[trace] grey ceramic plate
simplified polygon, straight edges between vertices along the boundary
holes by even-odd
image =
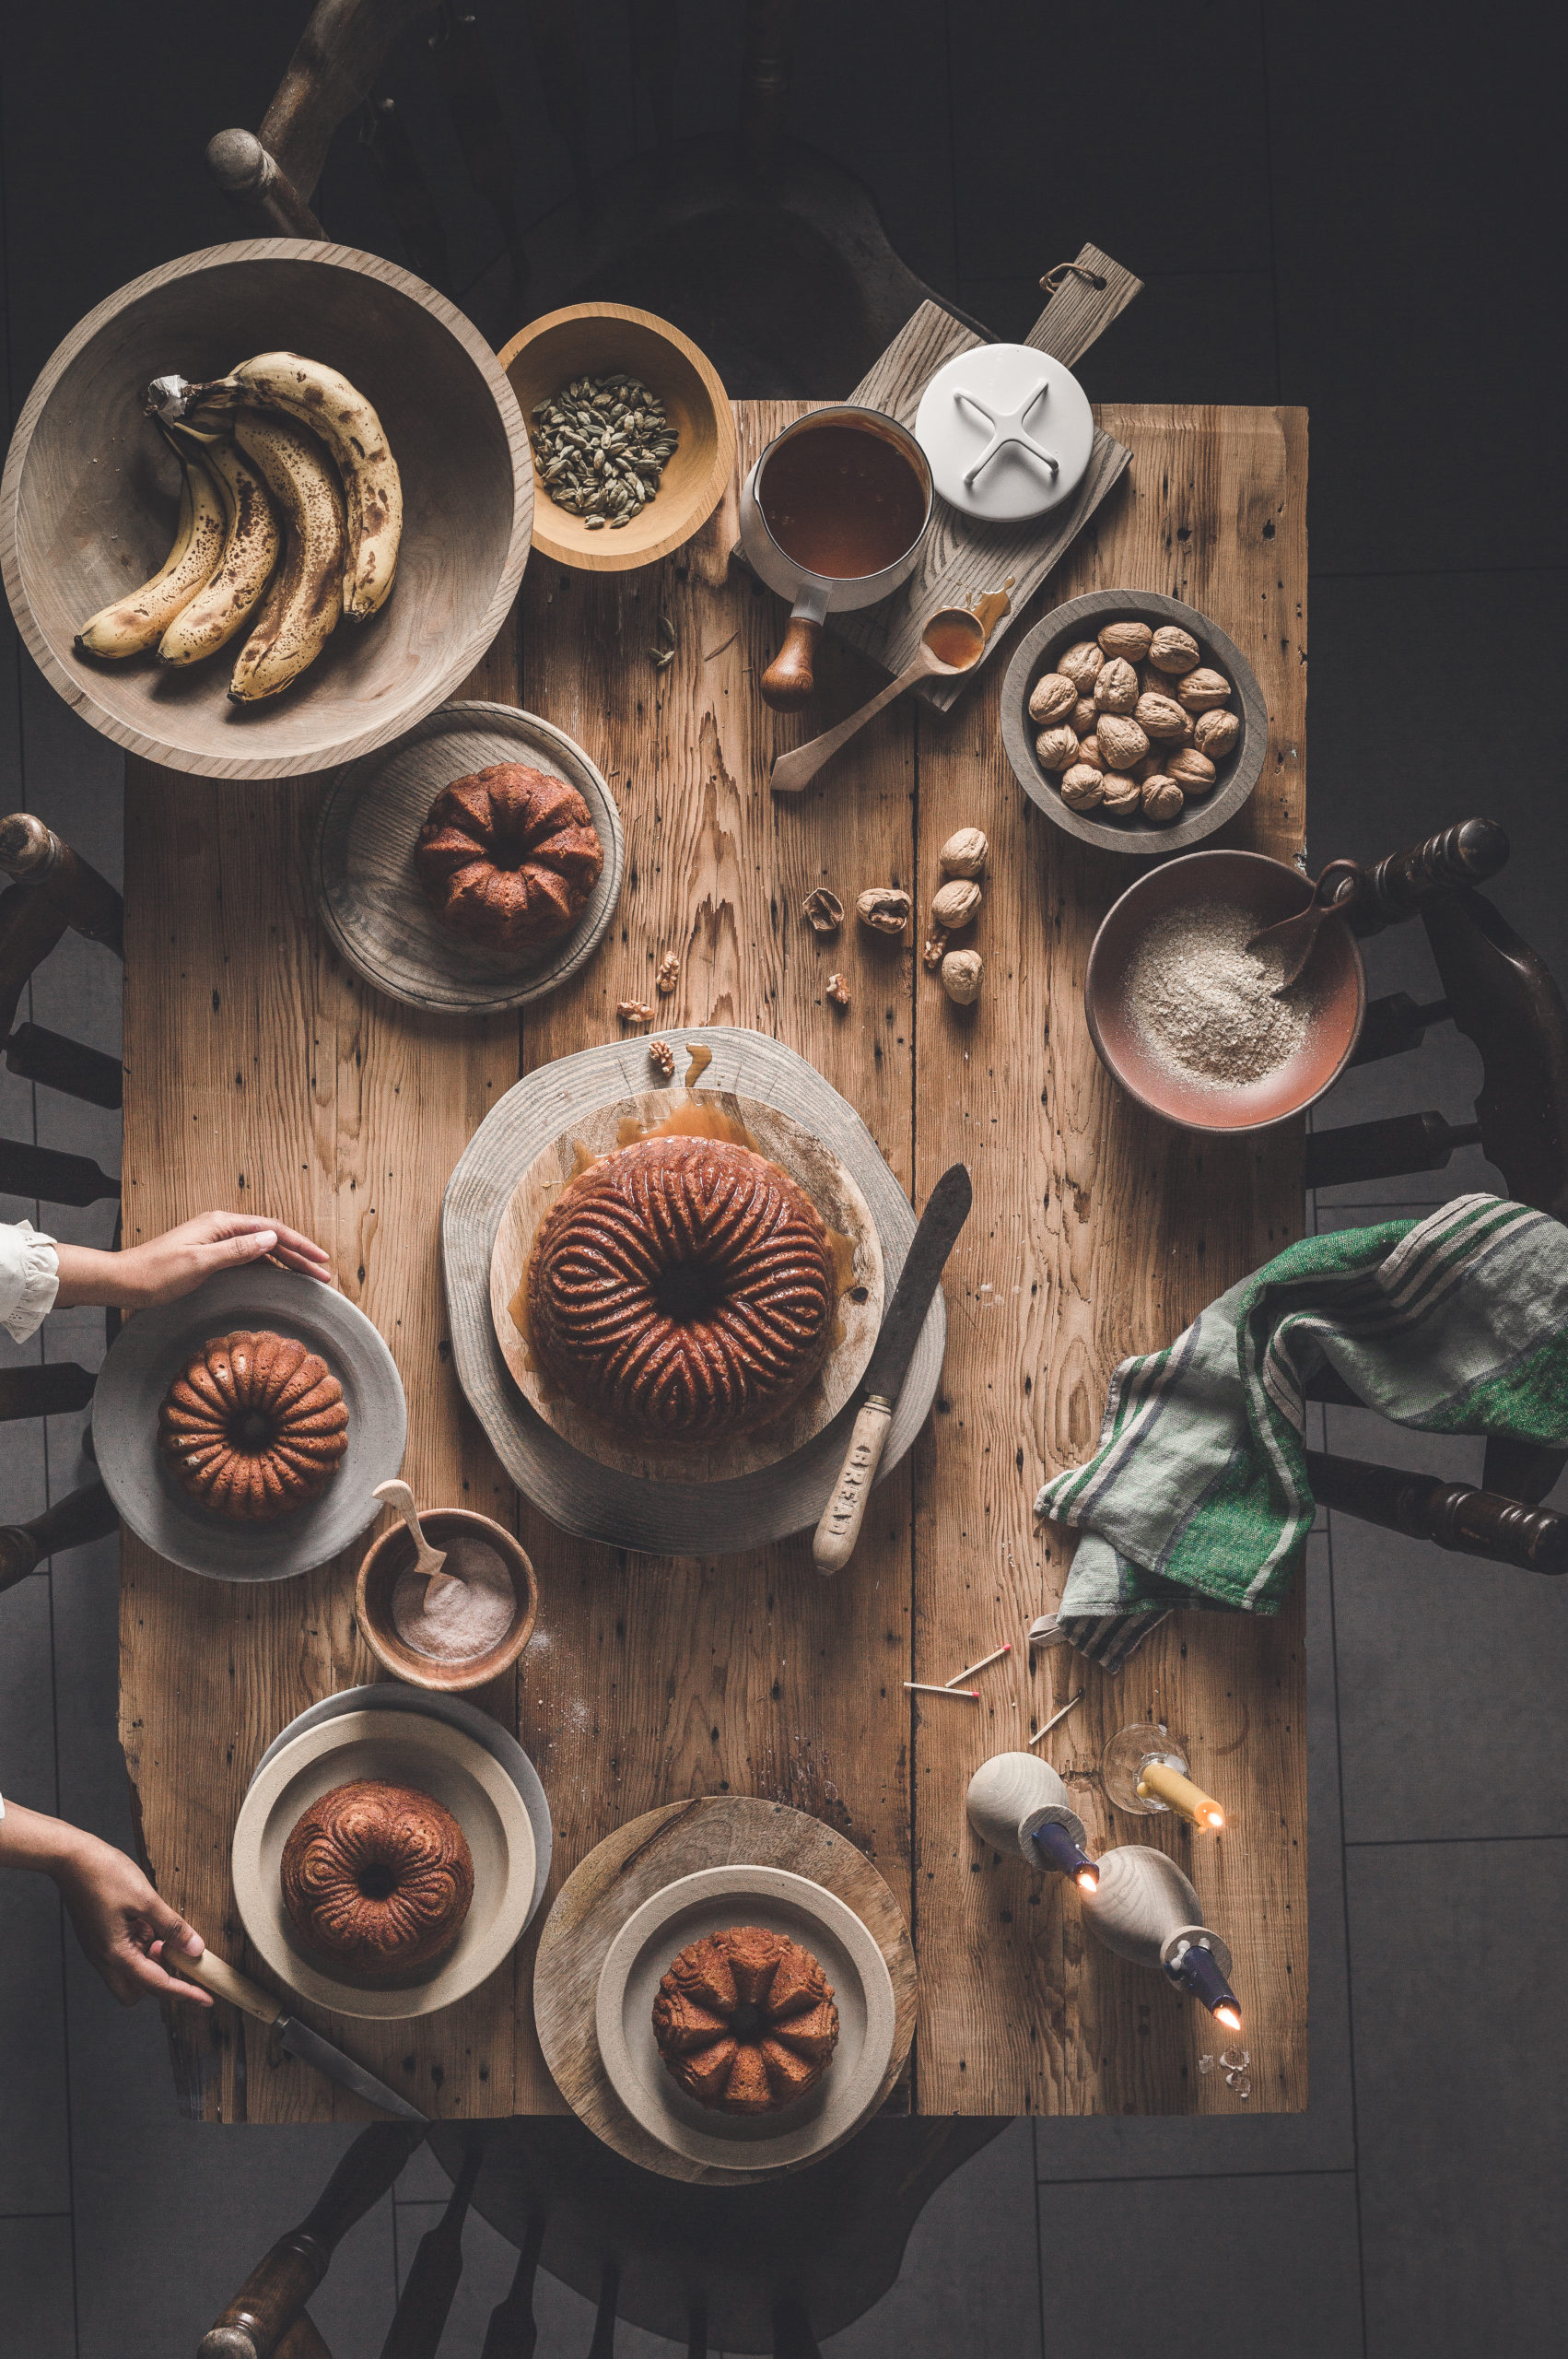
[[[555,991],[584,965],[611,924],[626,863],[624,831],[614,796],[596,765],[568,734],[530,713],[497,703],[458,701],[440,706],[390,749],[348,767],[335,781],[322,808],[314,853],[314,884],[328,932],[347,960],[377,989],[409,1004],[447,1013],[471,1015],[510,1009]],[[520,961],[466,940],[440,922],[426,898],[414,866],[415,843],[437,794],[447,785],[485,767],[520,761],[565,780],[583,795],[603,848],[603,869],[581,920],[567,936],[529,960]]]
[[[197,1573],[229,1581],[276,1580],[302,1573],[337,1555],[362,1534],[380,1511],[374,1487],[399,1473],[406,1442],[406,1411],[402,1384],[392,1353],[370,1320],[334,1288],[263,1262],[216,1277],[179,1302],[139,1312],[126,1321],[106,1358],[92,1400],[92,1432],[99,1471],[123,1521],[160,1555]],[[185,1493],[165,1466],[157,1444],[159,1408],[170,1383],[208,1340],[237,1331],[269,1329],[298,1337],[322,1356],[341,1384],[349,1413],[348,1449],[323,1496],[269,1522],[246,1523],[215,1516]]]
[[[894,2045],[895,2009],[891,1977],[873,1936],[842,1900],[809,1879],[769,1866],[732,1865],[697,1871],[653,1895],[631,1916],[606,1953],[596,1990],[596,2031],[606,2076],[635,2119],[660,2142],[690,2160],[742,2170],[797,2167],[850,2137],[876,2103]],[[672,1961],[689,1942],[739,1923],[794,1939],[819,1958],[839,2012],[839,2039],[832,2062],[814,2090],[775,2113],[737,2118],[703,2106],[682,2090],[659,2058],[650,2019],[661,1979]]]
[[[381,1709],[425,1716],[466,1732],[488,1750],[516,1786],[532,1827],[536,1864],[534,1885],[525,1924],[531,1920],[543,1902],[549,1876],[553,1844],[553,1828],[547,1799],[535,1767],[515,1738],[487,1714],[458,1696],[418,1690],[391,1681],[340,1691],[305,1709],[272,1742],[257,1764],[252,1777],[260,1774],[296,1736],[332,1719],[367,1710]]]
[[[1046,616],[1018,644],[1004,679],[1000,709],[1003,743],[1016,777],[1029,797],[1069,834],[1113,851],[1160,857],[1192,847],[1224,824],[1249,798],[1262,772],[1270,726],[1261,689],[1247,659],[1224,631],[1197,610],[1163,593],[1110,588],[1071,600]],[[1235,749],[1218,767],[1216,784],[1206,796],[1189,800],[1179,820],[1167,827],[1075,812],[1064,803],[1056,777],[1042,768],[1034,750],[1040,727],[1027,717],[1027,701],[1036,684],[1076,641],[1094,638],[1107,623],[1123,619],[1181,626],[1199,641],[1204,663],[1211,663],[1231,680],[1243,732]]]

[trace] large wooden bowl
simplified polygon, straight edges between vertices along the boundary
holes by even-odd
[[[542,553],[569,566],[594,571],[631,570],[665,557],[690,539],[718,507],[733,473],[735,443],[733,416],[724,386],[708,358],[679,329],[650,313],[614,303],[586,303],[560,309],[531,323],[502,348],[499,358],[526,418],[531,421],[534,405],[577,377],[626,370],[638,377],[660,400],[679,434],[678,446],[664,471],[658,494],[626,527],[594,529],[540,492],[536,506],[533,540]]]
[[[18,625],[39,666],[65,700],[115,743],[171,768],[216,778],[287,776],[332,767],[389,743],[451,694],[490,644],[513,600],[529,552],[533,485],[521,417],[499,364],[470,323],[437,292],[386,261],[322,242],[263,239],[212,248],[170,263],[119,290],[82,321],[51,358],[21,412],[0,487],[0,567]],[[175,463],[143,407],[149,380],[174,371],[196,381],[220,374],[251,355],[284,346],[339,368],[377,407],[402,474],[406,512],[396,584],[382,612],[363,625],[342,624],[313,667],[284,695],[247,710],[227,700],[232,650],[190,670],[165,674],[152,653],[111,663],[77,653],[73,636],[92,613],[155,571],[171,543],[179,487]]]

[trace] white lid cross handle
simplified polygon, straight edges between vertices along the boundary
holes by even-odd
[[[1049,470],[1053,479],[1059,474],[1059,459],[1030,434],[1024,422],[1028,413],[1048,388],[1050,379],[1046,375],[1034,383],[1023,400],[1012,410],[993,409],[988,402],[963,386],[953,387],[954,401],[967,404],[986,418],[991,428],[990,438],[963,476],[965,487],[972,487],[981,472],[1005,447],[1019,446]]]

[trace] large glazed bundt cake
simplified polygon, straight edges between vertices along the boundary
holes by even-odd
[[[587,804],[577,790],[561,779],[521,764],[499,764],[450,784],[436,798],[415,847],[415,868],[427,899],[444,923],[486,946],[521,957],[568,933],[582,915],[603,868],[603,848]]]
[[[322,1495],[336,1472],[347,1447],[348,1414],[340,1385],[324,1360],[298,1339],[265,1332],[239,1332],[210,1340],[170,1387],[159,1411],[159,1446],[166,1461],[181,1485],[205,1507],[230,1520],[262,1520],[278,1517]]]
[[[416,1789],[363,1779],[341,1785],[321,1797],[298,1818],[285,1845],[281,1871],[282,1894],[290,1920],[307,1946],[322,1959],[371,1978],[395,1975],[434,1960],[453,1942],[468,1914],[474,1886],[472,1856],[462,1827],[443,1806]]]
[[[612,1153],[570,1183],[536,1232],[525,1279],[529,1342],[538,1367],[570,1400],[643,1438],[685,1443],[708,1442],[749,1431],[786,1410],[819,1371],[831,1342],[838,1290],[825,1224],[801,1188],[764,1156],[738,1144],[688,1136],[651,1137]]]
[[[839,2033],[834,1994],[816,1958],[790,1939],[751,1926],[708,1935],[682,1951],[662,1977],[651,2016],[659,2055],[680,2086],[704,2105],[727,2113],[747,2115],[774,2111],[797,2100],[818,2083],[831,2061]]]

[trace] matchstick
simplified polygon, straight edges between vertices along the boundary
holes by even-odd
[[[1031,1747],[1038,1743],[1082,1699],[1086,1690],[1082,1686],[1054,1716],[1027,1742]]]
[[[978,1691],[927,1683],[912,1682],[903,1682],[906,1691],[928,1693],[963,1700],[979,1701]]]
[[[1007,1642],[989,1655],[963,1671],[943,1685],[954,1689],[963,1682],[1012,1652],[1012,1643]]]

